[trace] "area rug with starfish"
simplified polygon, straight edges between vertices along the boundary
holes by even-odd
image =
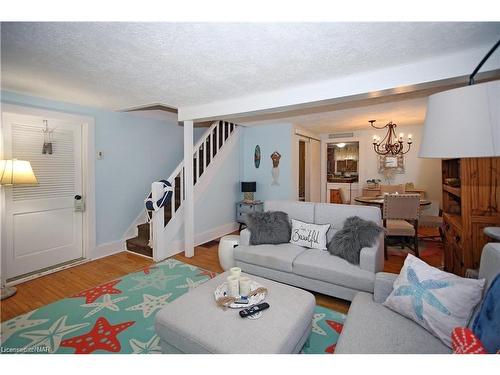
[[[2,353],[74,353],[78,354],[101,353],[136,353],[148,354],[161,353],[160,340],[154,329],[154,318],[157,311],[183,294],[214,277],[215,273],[172,259],[168,259],[139,271],[90,289],[19,316],[2,323],[0,340]],[[309,342],[301,352],[306,354],[333,353],[346,315],[316,305],[312,323],[313,327]]]

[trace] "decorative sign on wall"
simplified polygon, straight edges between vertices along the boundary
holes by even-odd
[[[271,172],[272,176],[272,184],[270,185],[274,185],[279,186],[279,163],[281,158],[281,154],[277,151],[274,151],[270,156],[272,160],[273,167]]]
[[[259,168],[260,164],[261,157],[261,153],[260,146],[258,145],[256,145],[254,153],[254,162],[255,168]]]
[[[388,155],[380,155],[379,158],[379,173],[383,174],[386,170],[391,169],[393,173],[401,174],[405,174],[404,159],[403,155],[392,156]]]

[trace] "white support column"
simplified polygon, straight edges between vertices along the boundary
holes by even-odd
[[[164,235],[164,206],[158,210],[152,212],[152,219],[151,226],[152,224],[153,242],[153,259],[157,261],[165,259],[167,256],[167,252]],[[159,182],[152,182],[152,200],[157,201],[163,197],[164,192],[163,183]]]
[[[187,120],[189,121],[184,121],[184,156],[185,178],[185,190],[184,213],[184,244],[185,242],[184,251],[186,257],[192,257],[194,254],[194,203],[193,164],[193,121]]]

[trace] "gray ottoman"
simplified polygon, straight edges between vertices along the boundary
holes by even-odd
[[[156,332],[160,336],[163,353],[238,353],[242,354],[251,353],[299,353],[310,335],[315,299],[312,294],[300,289],[251,275],[246,275],[268,289],[269,293],[265,301],[270,304],[270,308],[263,312],[262,316],[257,320],[244,319],[239,316],[237,309],[228,309],[224,311],[216,305],[213,292],[218,285],[225,281],[229,272],[225,272],[175,300],[159,311],[156,316]]]

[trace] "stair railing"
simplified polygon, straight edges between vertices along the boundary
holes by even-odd
[[[196,185],[200,178],[225,144],[229,140],[230,136],[236,128],[236,124],[222,121],[215,121],[207,130],[194,145],[193,159],[194,185]],[[172,194],[170,207],[171,213],[170,220],[172,220],[183,203],[185,198],[185,193],[184,184],[185,164],[183,159],[167,179],[172,186]],[[163,232],[164,228],[167,224],[164,219],[165,215],[165,207],[161,207],[160,209],[151,213],[150,232],[150,242],[153,246],[153,255],[155,249],[165,248]],[[153,201],[161,199],[163,195],[163,185],[159,182],[152,182],[152,197]],[[177,184],[179,184],[179,205],[176,204],[177,198]]]

